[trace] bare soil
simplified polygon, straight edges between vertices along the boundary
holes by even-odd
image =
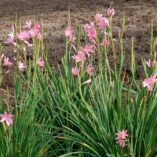
[[[104,0],[0,0],[0,42],[2,46],[10,29],[11,25],[15,21],[16,17],[24,21],[30,19],[42,20],[44,29],[44,39],[48,46],[49,52],[50,62],[55,65],[60,63],[61,56],[63,56],[65,48],[65,41],[64,30],[67,25],[68,18],[69,12],[69,7],[71,12],[71,20],[73,25],[82,25],[92,20],[96,12],[105,13],[106,9],[109,7],[109,3],[105,3]],[[115,39],[118,35],[118,30],[120,27],[120,20],[124,12],[125,13],[126,21],[126,31],[124,37],[126,57],[129,62],[130,50],[130,42],[133,35],[135,41],[135,45],[137,68],[137,74],[139,79],[143,77],[142,75],[143,71],[142,66],[141,57],[148,59],[149,55],[149,48],[150,30],[151,22],[154,21],[154,36],[157,36],[157,0],[113,0],[112,7],[116,9],[116,14],[114,17],[114,24],[115,28],[114,33]],[[3,81],[2,88],[8,87],[12,87],[12,74],[8,74]],[[4,52],[11,56],[12,52],[5,46]],[[126,61],[125,71],[130,72]]]

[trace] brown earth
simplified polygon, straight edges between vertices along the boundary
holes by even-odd
[[[92,20],[96,12],[105,13],[106,9],[110,6],[102,0],[0,0],[0,42],[2,46],[10,29],[11,25],[15,21],[16,17],[24,21],[30,19],[42,20],[44,29],[44,38],[47,45],[48,43],[50,60],[52,64],[58,64],[62,55],[64,54],[65,46],[65,41],[64,30],[67,25],[68,18],[69,12],[69,7],[71,12],[71,20],[73,25],[82,25]],[[120,27],[120,20],[123,13],[125,13],[126,21],[126,31],[124,36],[125,42],[126,60],[130,55],[130,41],[132,36],[134,36],[135,40],[136,59],[138,70],[138,78],[142,77],[142,66],[141,57],[148,59],[149,51],[150,28],[152,20],[154,23],[154,36],[157,35],[157,0],[114,0],[112,7],[116,9],[116,14],[114,17],[114,27],[115,25],[114,34],[115,39],[118,35],[118,30]],[[3,84],[3,89],[7,85],[11,87],[13,77],[9,74],[5,78]],[[6,46],[4,50],[8,55],[12,53]],[[127,64],[125,69],[128,73],[129,71]]]

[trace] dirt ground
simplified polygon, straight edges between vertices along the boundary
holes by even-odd
[[[42,20],[45,32],[44,33],[44,38],[47,45],[48,43],[50,60],[52,64],[58,64],[62,55],[64,54],[65,42],[64,30],[67,24],[69,9],[70,8],[71,12],[71,16],[72,24],[75,25],[77,24],[82,25],[88,22],[92,19],[96,12],[105,13],[107,7],[109,7],[109,3],[105,3],[104,0],[0,0],[0,42],[2,46],[10,29],[11,24],[15,21],[15,16],[24,21],[30,19]],[[132,36],[134,36],[135,40],[136,59],[138,67],[138,78],[142,77],[142,66],[141,57],[148,58],[149,48],[149,42],[151,21],[155,22],[154,23],[154,33],[157,37],[157,0],[113,0],[113,8],[115,8],[116,12],[114,19],[114,24],[115,28],[114,35],[116,39],[118,32],[118,28],[120,28],[120,18],[125,11],[126,23],[126,32],[124,37],[125,41],[125,50],[128,57],[130,53],[130,41]],[[3,85],[12,86],[12,78],[13,77],[9,76],[5,78]],[[4,50],[8,53],[13,53],[7,48]],[[130,72],[129,71],[126,67],[126,71]]]

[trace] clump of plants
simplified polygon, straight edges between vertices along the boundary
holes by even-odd
[[[15,55],[13,62],[4,54],[1,55],[1,68],[15,66],[17,67],[14,74],[14,99],[13,104],[9,104],[6,100],[4,105],[1,101],[0,115],[1,129],[0,135],[1,139],[0,145],[1,147],[0,152],[1,156],[46,157],[58,156],[63,157],[68,156],[79,156],[83,157],[90,156],[97,157],[112,156],[119,157],[123,156],[140,157],[152,157],[157,155],[157,122],[156,117],[157,109],[157,105],[156,101],[157,97],[156,86],[157,81],[156,68],[156,54],[157,42],[153,36],[153,30],[151,31],[150,46],[150,60],[147,61],[143,60],[143,65],[145,76],[145,80],[137,80],[136,75],[137,74],[134,47],[134,41],[132,40],[130,53],[131,53],[130,65],[131,75],[129,83],[125,83],[125,76],[122,72],[125,59],[125,54],[123,38],[125,21],[124,16],[122,19],[122,26],[117,39],[113,39],[113,21],[115,10],[110,8],[106,13],[106,18],[103,14],[97,13],[92,21],[83,26],[83,32],[77,29],[73,29],[70,22],[65,30],[66,42],[66,47],[65,54],[62,59],[62,64],[57,69],[49,65],[47,56],[47,52],[44,46],[41,25],[38,23],[32,23],[29,19],[22,28],[14,26],[5,43],[13,48]],[[115,41],[119,44],[120,51],[118,55],[115,49]],[[110,63],[109,54],[113,55],[114,63]]]

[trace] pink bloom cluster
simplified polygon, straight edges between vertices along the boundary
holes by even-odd
[[[29,40],[31,37],[30,32],[25,30],[20,32],[19,32],[15,35],[17,35],[17,39],[21,40],[22,41],[29,41]]]
[[[98,38],[97,33],[99,31],[102,33],[102,31],[104,34],[104,38],[101,45],[106,46],[109,44],[107,37],[107,35],[110,35],[106,32],[104,32],[104,31],[108,29],[104,29],[107,28],[108,28],[110,24],[109,25],[109,21],[108,18],[104,17],[103,14],[97,13],[95,16],[95,22],[90,22],[90,23],[85,25],[84,28],[84,29],[87,34],[87,36],[89,40],[95,43],[95,40],[97,36]],[[108,9],[107,12],[107,16],[111,17],[112,16],[115,14],[115,10],[113,9]],[[97,30],[98,27],[98,31]]]
[[[76,63],[81,62],[85,62],[86,58],[86,55],[83,50],[79,50],[81,51],[77,51],[79,52],[71,57],[75,60]]]
[[[84,26],[85,32],[86,32],[89,39],[92,40],[96,38],[96,32],[95,27],[93,22],[89,23],[91,24],[87,24]]]
[[[66,28],[65,33],[66,37],[69,38],[70,41],[73,41],[72,46],[76,53],[72,56],[72,58],[75,62],[75,66],[73,67],[72,67],[71,71],[73,75],[74,76],[78,76],[80,73],[82,69],[83,71],[85,67],[86,68],[85,72],[90,76],[92,75],[94,70],[93,66],[89,64],[89,65],[86,63],[88,62],[86,62],[91,55],[92,54],[94,53],[94,49],[95,49],[94,45],[90,44],[86,44],[83,48],[82,46],[79,51],[76,51],[76,48],[74,44],[74,40],[72,27],[70,25]],[[89,79],[82,84],[89,84],[91,81],[91,79]],[[93,27],[87,26],[88,28],[86,29],[93,29],[91,28]],[[87,66],[85,65],[87,64]],[[92,37],[91,38],[92,40]]]
[[[97,15],[96,13],[95,20],[96,18],[96,23],[98,27],[98,29],[103,30],[104,28],[109,26],[109,22],[107,18],[103,17],[103,15],[99,13]]]
[[[26,53],[26,47],[24,46],[23,48],[23,45],[21,47],[21,43],[22,43],[27,46],[30,47],[32,47],[33,46],[32,41],[34,39],[38,39],[38,40],[42,39],[41,28],[40,24],[38,23],[32,23],[31,20],[27,20],[24,25],[22,30],[19,32],[15,33],[15,26],[12,26],[12,30],[8,35],[7,40],[4,42],[8,45],[13,45],[14,47],[14,52],[17,52],[17,49],[22,50]],[[9,58],[3,55],[0,57],[2,58],[1,61],[3,62],[3,66],[10,66],[14,64],[9,60]],[[21,58],[18,62],[18,67],[19,71],[24,71],[25,67],[26,69],[26,65],[24,65],[24,63]],[[37,65],[40,67],[44,67],[44,60],[40,56],[37,60]],[[20,45],[19,43],[20,41]]]
[[[101,14],[99,13],[97,13],[95,17],[95,20],[85,25],[84,26],[84,30],[87,35],[88,38],[90,43],[80,48],[78,52],[74,44],[74,42],[72,43],[72,47],[75,51],[76,52],[72,57],[72,59],[75,61],[75,65],[76,66],[72,67],[71,71],[74,76],[78,76],[80,73],[81,72],[86,73],[88,76],[89,77],[94,74],[93,73],[94,69],[92,65],[88,63],[89,57],[95,52],[96,44],[95,46],[97,35],[97,30],[104,33],[104,38],[101,45],[106,46],[109,44],[107,37],[107,35],[110,35],[106,32],[104,32],[105,28],[109,27],[109,20]],[[74,40],[73,31],[71,25],[68,25],[65,31],[65,36],[71,41],[75,41]],[[115,10],[113,9],[108,9],[107,11],[107,15],[109,16],[113,16],[115,14]],[[88,80],[84,82],[86,84],[91,82],[91,79],[88,79]]]
[[[90,44],[86,44],[85,46],[80,48],[80,51],[79,51],[74,55],[72,57],[75,61],[76,63],[83,62],[84,63],[88,57],[90,57],[91,54],[94,53],[94,46]]]
[[[78,76],[80,72],[80,68],[76,67],[72,67],[72,73],[74,76]]]
[[[0,122],[6,122],[7,125],[10,126],[13,124],[13,115],[12,114],[8,114],[6,111],[2,114],[0,114]]]
[[[86,44],[83,49],[84,53],[89,57],[90,57],[90,55],[94,53],[94,48],[95,50],[94,45],[88,44]]]
[[[69,41],[74,42],[75,41],[75,37],[73,35],[73,31],[71,25],[68,25],[66,29],[65,30],[65,36],[69,38]]]
[[[3,54],[0,56],[0,63],[2,70],[5,70],[3,71],[4,75],[5,75],[11,71],[7,68],[9,68],[14,64],[10,61],[9,57],[8,57]]]
[[[123,129],[124,130],[120,131],[117,133],[116,134],[117,137],[116,138],[117,144],[121,147],[125,147],[126,145],[126,140],[125,142],[126,138],[127,136],[128,138],[128,131]]]
[[[11,45],[16,46],[15,35],[13,34],[15,34],[14,30],[14,26],[12,26],[12,32],[9,33],[8,36],[7,40],[4,42],[8,45]]]
[[[24,71],[24,70],[26,67],[22,61],[20,60],[18,63],[18,67],[19,71]]]
[[[95,22],[91,22],[85,25],[84,28],[84,29],[87,34],[87,36],[90,42],[92,42],[92,44],[87,44],[83,47],[81,47],[79,51],[77,51],[72,57],[75,62],[76,66],[71,68],[72,73],[74,76],[78,76],[81,70],[85,67],[84,65],[88,65],[86,67],[86,70],[84,70],[88,75],[89,76],[93,75],[93,73],[94,69],[92,65],[88,64],[86,62],[92,53],[94,53],[95,49],[95,40],[97,36],[96,26],[99,30],[103,30],[106,29],[104,28],[109,26],[109,20],[101,15],[103,14],[98,13],[95,17]],[[73,37],[73,31],[71,26],[69,24],[65,31],[65,35],[72,41]],[[107,39],[106,34],[109,34],[105,32],[104,34],[104,38],[102,42],[102,45],[105,46],[109,44],[108,40]],[[107,10],[108,17],[109,16],[113,16],[115,12],[114,13],[114,9],[109,9],[111,10]],[[84,82],[85,83],[90,83],[91,81],[90,79]],[[74,49],[76,51],[74,44],[72,44],[72,46]]]
[[[145,79],[144,79],[143,83],[143,87],[147,87],[148,91],[152,91],[155,83],[157,83],[156,75],[155,74],[150,77]]]
[[[9,57],[7,57],[3,55],[2,54],[1,59],[4,67],[5,66],[10,66],[14,64],[10,61]],[[18,67],[19,71],[24,71],[24,70],[26,67],[21,59],[18,63]],[[43,61],[42,57],[39,57],[37,61],[37,65],[40,67],[44,67],[45,63],[44,65],[44,59]]]
[[[3,62],[3,66],[11,66],[13,64],[10,60],[9,57],[8,57],[3,54],[1,56],[1,61]]]
[[[31,24],[33,23],[29,20],[30,21],[26,21],[25,25],[23,26],[24,30],[20,32],[17,33],[17,39],[21,40],[22,41],[28,41],[32,38],[34,38],[41,39],[42,35],[41,34],[41,28],[39,23],[37,23]]]
[[[29,46],[31,46],[33,45],[29,43],[30,39],[37,38],[37,39],[41,39],[42,37],[41,32],[41,28],[39,23],[37,23],[31,24],[33,23],[29,20],[30,21],[26,21],[25,25],[23,26],[23,30],[19,32],[15,33],[15,28],[16,27],[12,26],[12,33],[11,31],[8,35],[8,37],[5,43],[9,45],[14,45],[16,48],[17,44],[16,40],[22,41],[23,42]]]
[[[80,67],[72,67],[72,73],[74,76],[78,76],[80,72],[80,70],[83,64],[84,66],[85,62],[92,53],[94,53],[94,46],[92,45],[86,44],[88,45],[84,45],[86,46],[80,48],[80,51],[79,51],[74,55],[72,57],[76,64],[81,63]],[[93,73],[94,69],[92,65],[88,65],[86,68],[86,71],[89,76],[91,76]]]
[[[111,17],[115,15],[115,9],[111,8],[108,8],[107,11],[107,16]]]
[[[95,17],[95,19],[96,25],[95,27],[95,25],[94,22],[90,22],[90,23],[85,25],[84,28],[85,32],[86,32],[89,39],[90,41],[91,39],[91,41],[95,39],[97,34],[96,32],[96,26],[97,26],[97,27],[99,30],[103,30],[107,27],[109,26],[109,22],[108,18],[104,17],[103,18],[103,14],[97,13]],[[109,10],[108,9],[108,13],[109,15],[109,11],[111,12],[111,10]],[[112,14],[113,16],[113,13]]]
[[[152,62],[150,59],[147,61],[146,60],[146,65],[149,67],[155,67],[157,65],[156,58],[156,51],[154,51],[154,57]]]
[[[42,57],[39,57],[37,61],[37,65],[40,67],[44,67],[45,65],[44,61]]]

